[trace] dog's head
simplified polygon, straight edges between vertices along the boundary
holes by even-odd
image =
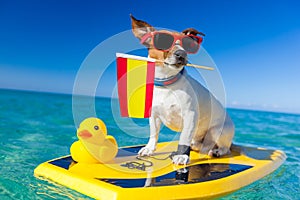
[[[150,57],[158,60],[156,66],[168,67],[172,69],[180,70],[186,65],[188,60],[187,55],[189,53],[196,53],[198,50],[202,41],[202,37],[198,36],[198,34],[204,37],[204,34],[192,28],[189,28],[181,32],[182,33],[164,30],[156,31],[155,28],[146,22],[135,18],[131,14],[132,28],[133,33],[140,41],[140,42],[148,48],[149,56]]]

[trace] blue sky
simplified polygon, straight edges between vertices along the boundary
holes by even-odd
[[[77,71],[86,57],[99,43],[116,34],[130,29],[130,12],[136,17],[144,20],[155,26],[167,28],[180,31],[188,27],[195,27],[207,35],[204,40],[203,46],[216,63],[223,79],[226,91],[228,106],[246,108],[300,113],[300,55],[300,1],[261,1],[257,0],[247,1],[238,0],[200,1],[181,1],[177,0],[169,1],[93,1],[89,0],[85,1],[52,0],[44,1],[33,0],[19,1],[0,1],[0,88],[5,88],[66,93],[72,93],[73,86]]]

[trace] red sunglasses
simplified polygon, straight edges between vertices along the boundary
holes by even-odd
[[[202,44],[203,39],[202,37],[194,35],[174,35],[169,33],[163,32],[152,32],[145,34],[141,39],[141,43],[143,44],[147,39],[151,37],[153,46],[155,49],[163,51],[169,51],[175,44],[177,40],[179,40],[181,45],[186,52],[192,54],[196,53],[199,49],[201,42]]]

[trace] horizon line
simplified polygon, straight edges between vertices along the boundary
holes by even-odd
[[[105,96],[97,95],[93,96],[84,94],[75,94],[67,92],[55,91],[37,90],[26,89],[10,88],[4,88],[0,87],[0,90],[13,91],[20,92],[35,93],[46,94],[59,95],[74,96],[93,97],[100,98],[119,99],[117,98],[113,98],[109,96]],[[242,105],[236,106],[229,105],[225,106],[226,109],[230,109],[241,110],[250,111],[267,112],[274,113],[285,114],[300,115],[300,111],[295,111],[295,112],[284,110],[278,110],[266,109],[255,107],[250,107],[246,105]]]

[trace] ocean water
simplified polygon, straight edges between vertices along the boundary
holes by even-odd
[[[0,90],[0,200],[13,199],[90,199],[90,198],[60,185],[37,179],[33,176],[33,171],[37,165],[51,159],[68,154],[70,145],[76,140],[76,126],[74,122],[72,111],[72,96],[68,95],[28,92],[9,90]],[[236,134],[234,138],[234,143],[243,145],[283,150],[288,157],[285,163],[273,173],[254,183],[220,199],[300,199],[300,192],[299,188],[300,182],[300,115],[232,109],[227,109],[236,125]],[[95,101],[96,115],[106,123],[109,134],[114,135],[120,146],[146,143],[148,133],[137,133],[133,136],[119,129],[112,116],[110,99],[98,98]],[[164,127],[159,141],[172,140],[178,136]],[[136,120],[135,123],[147,129],[147,120]],[[87,97],[82,97],[83,106]],[[140,132],[137,130],[133,127],[131,132]],[[84,114],[84,105],[81,110]]]

